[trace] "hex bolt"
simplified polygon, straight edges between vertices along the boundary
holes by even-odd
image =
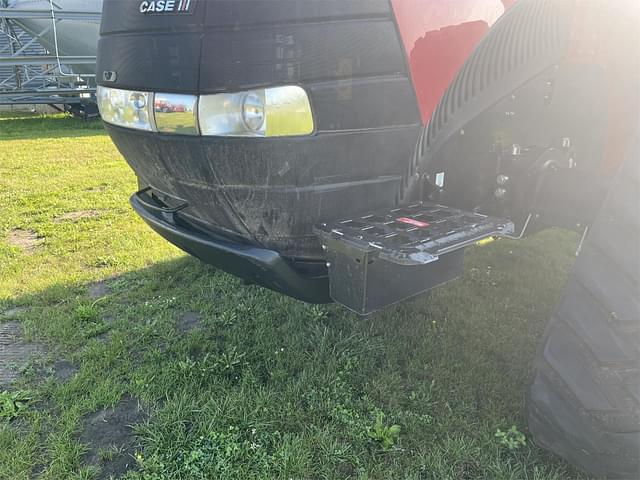
[[[496,179],[496,183],[501,186],[502,186],[506,185],[509,181],[509,177],[508,176],[503,174],[499,174]]]
[[[513,144],[511,153],[513,156],[517,156],[521,154],[521,149],[520,145],[516,144]]]

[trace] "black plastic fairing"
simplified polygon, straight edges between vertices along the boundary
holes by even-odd
[[[96,70],[98,84],[125,89],[185,93],[198,93],[198,77],[205,13],[209,1],[201,0],[191,0],[189,12],[180,14],[158,14],[144,13],[140,11],[142,2],[135,0],[104,0]],[[115,72],[115,81],[106,81],[103,72]]]
[[[163,135],[137,131],[106,125],[107,129],[116,145],[139,177],[142,186],[150,185],[160,190],[188,201],[191,206],[182,213],[196,219],[211,229],[233,232],[252,242],[278,251],[287,256],[306,258],[322,258],[323,254],[312,230],[313,225],[322,220],[395,204],[401,178],[397,165],[410,156],[419,130],[419,126],[338,133],[322,133],[309,137],[275,139],[195,137]]]
[[[369,18],[334,22],[308,22],[298,25],[260,26],[230,31],[217,29],[205,32],[200,75],[200,89],[203,94],[232,89],[245,89],[264,85],[298,83],[305,84],[329,79],[346,80],[371,76],[404,74],[405,68],[401,46],[397,40],[395,26],[390,19]]]
[[[191,0],[191,14],[144,14],[139,11],[140,2],[129,0],[105,0],[97,65],[98,83],[117,88],[148,91],[205,94],[287,84],[301,85],[309,92],[317,130],[345,130],[419,124],[420,118],[398,35],[386,0],[330,0],[303,2],[288,0],[251,1]],[[106,82],[101,74],[115,71],[115,81]]]
[[[280,24],[287,23],[292,24],[306,21],[310,19],[317,21],[336,19],[345,19],[366,16],[388,16],[390,12],[390,6],[388,0],[316,0],[311,1],[289,0],[200,0],[209,2],[211,6],[206,13],[206,25],[210,27],[234,27],[249,26],[257,24]]]
[[[388,0],[324,0],[320,1],[266,0],[253,1],[193,0],[191,14],[143,14],[134,8],[141,3],[127,0],[105,0],[98,60],[98,82],[108,87],[159,92],[176,92],[203,95],[282,85],[300,85],[308,93],[314,117],[314,133],[308,136],[275,138],[194,137],[139,132],[107,125],[110,135],[139,178],[142,186],[151,186],[188,201],[191,206],[183,213],[212,231],[222,231],[294,258],[324,258],[312,229],[313,223],[374,208],[389,208],[398,202],[401,181],[415,148],[421,127],[420,116]],[[115,82],[103,82],[102,71],[116,72]]]
[[[207,5],[214,2],[207,0],[191,0],[188,12],[181,14],[173,14],[165,13],[161,14],[141,13],[140,8],[143,1],[133,0],[103,0],[103,6],[100,29],[101,38],[119,34],[133,35],[142,34],[148,34],[157,38],[157,32],[202,32]],[[104,54],[109,52],[102,51],[99,53]]]

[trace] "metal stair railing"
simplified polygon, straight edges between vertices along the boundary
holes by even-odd
[[[0,37],[5,36],[5,45],[0,44],[0,105],[13,104],[67,104],[78,103],[95,92],[95,74],[74,72],[73,66],[85,65],[95,65],[96,56],[63,55],[58,44],[58,23],[62,21],[83,21],[100,22],[101,12],[93,11],[74,11],[56,10],[52,1],[49,0],[50,8],[40,10],[9,8],[7,0],[0,0]],[[26,32],[18,27],[16,21],[23,19],[43,19],[52,20],[37,32]],[[42,40],[45,35],[53,36],[54,47],[51,51],[44,48]]]

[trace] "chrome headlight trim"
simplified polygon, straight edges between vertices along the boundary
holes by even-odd
[[[166,133],[188,135],[199,135],[199,131],[197,117],[197,109],[198,97],[194,95],[178,94],[156,93],[154,96],[154,111],[155,131],[162,133]]]
[[[98,107],[105,122],[122,127],[168,134],[196,136],[240,137],[272,137],[305,136],[313,134],[315,126],[311,105],[306,91],[301,86],[290,85],[230,93],[224,93],[198,96],[185,94],[135,91],[99,86],[97,92]]]
[[[309,98],[306,91],[302,87],[293,85],[289,86],[273,87],[265,90],[265,99],[268,122],[266,132],[266,137],[291,136],[300,136],[311,135],[315,129],[315,124],[312,110]]]
[[[202,135],[207,136],[238,137],[244,137],[263,136],[258,132],[247,127],[242,115],[244,99],[253,92],[240,92],[236,93],[225,93],[200,96],[200,100],[198,106],[198,118]]]

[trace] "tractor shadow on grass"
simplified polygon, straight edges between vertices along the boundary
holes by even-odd
[[[146,455],[145,445],[161,443],[168,431],[180,438],[201,435],[197,417],[182,403],[187,400],[198,406],[211,401],[211,392],[223,392],[236,403],[242,417],[256,415],[261,422],[288,425],[292,431],[303,431],[310,405],[332,404],[332,397],[314,398],[325,386],[325,379],[340,378],[335,395],[341,398],[340,410],[363,416],[372,408],[380,408],[401,425],[405,445],[427,445],[433,435],[467,438],[471,445],[493,438],[496,429],[524,423],[522,402],[537,341],[558,297],[572,261],[573,239],[549,257],[548,241],[554,241],[553,235],[521,245],[509,243],[470,253],[463,278],[428,295],[362,319],[335,305],[317,307],[298,302],[257,286],[246,286],[236,279],[187,256],[85,284],[54,285],[47,290],[0,305],[0,327],[3,311],[13,310],[11,322],[20,322],[27,340],[46,346],[53,372],[43,386],[42,378],[28,380],[50,405],[49,416],[62,418],[69,409],[81,412],[74,430],[74,441],[84,447],[72,470],[96,467],[99,479],[116,478],[137,465],[136,454]],[[252,385],[251,390],[279,399],[266,414],[255,413],[252,400],[239,397],[244,383]],[[533,447],[528,447],[539,462],[565,469]],[[44,468],[57,460],[45,445]],[[166,416],[174,419],[167,425],[161,424]],[[279,415],[279,404],[289,406]],[[210,412],[212,424],[220,420]]]
[[[76,468],[89,468],[96,479],[118,478],[137,465],[136,454],[142,450],[135,430],[145,426],[148,419],[148,404],[125,380],[140,364],[149,361],[143,356],[166,351],[168,343],[165,338],[154,336],[152,325],[160,319],[163,330],[179,337],[203,329],[202,316],[196,305],[205,301],[206,294],[192,303],[194,289],[204,288],[208,278],[219,278],[208,287],[213,297],[228,289],[222,284],[239,282],[192,258],[184,257],[143,269],[86,283],[55,285],[44,291],[14,299],[0,301],[0,390],[38,392],[35,409],[55,417],[64,415],[64,411],[77,407],[83,412],[76,425],[74,438],[82,453]],[[49,468],[47,464],[61,460],[52,456],[33,467],[32,475],[40,475]],[[139,343],[135,333],[142,330],[151,338]],[[41,434],[43,446],[52,433],[47,426]],[[116,373],[101,363],[109,361],[116,366]],[[87,396],[96,396],[90,403],[85,400]],[[58,395],[66,398],[66,402],[56,399]],[[154,399],[156,404],[162,404],[162,399]],[[117,351],[123,344],[127,350]]]

